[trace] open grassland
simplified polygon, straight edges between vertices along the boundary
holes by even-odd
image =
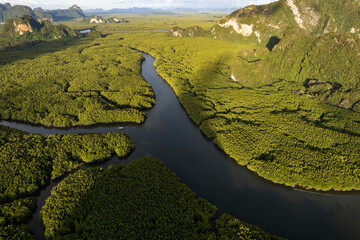
[[[137,33],[123,33],[118,35],[124,37],[124,44],[148,52],[157,58],[156,63],[159,74],[171,85],[190,117],[210,139],[214,139],[215,143],[240,164],[246,166],[268,180],[293,187],[300,186],[308,189],[327,190],[360,190],[360,163],[358,153],[360,144],[359,113],[337,107],[315,98],[307,97],[298,93],[305,89],[302,84],[293,84],[292,79],[272,79],[271,82],[264,81],[257,84],[249,84],[232,76],[232,68],[238,52],[250,47],[236,43],[208,38],[174,38],[165,33],[139,32]],[[262,73],[264,78],[274,70],[267,72],[262,69],[254,73],[260,67],[252,68],[253,63],[259,64],[256,58],[249,58],[247,71],[258,79]],[[274,61],[272,65],[264,62],[264,68],[274,66]]]
[[[151,108],[155,102],[155,98],[152,88],[141,76],[141,70],[142,54],[125,47],[121,47],[120,39],[115,39],[110,36],[107,38],[89,38],[43,42],[32,47],[21,50],[7,49],[0,50],[0,69],[1,73],[0,80],[0,118],[5,119],[59,127],[82,125],[91,125],[99,123],[127,122],[142,123],[145,118],[145,110]]]

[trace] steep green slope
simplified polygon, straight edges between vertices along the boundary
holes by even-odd
[[[236,11],[213,27],[211,31],[214,37],[222,39],[227,39],[244,42],[244,41],[265,46],[272,37],[281,37],[285,30],[289,27],[297,26],[309,33],[314,35],[332,32],[337,32],[360,33],[360,6],[359,1],[345,0],[280,0],[280,1],[264,5],[257,6],[253,5]]]
[[[31,15],[26,15],[22,17],[18,17],[14,19],[7,20],[2,30],[2,34],[5,38],[7,37],[11,38],[11,41],[48,40],[76,37],[80,37],[82,35],[77,32],[64,25],[53,25],[47,20],[40,22],[36,21]]]
[[[36,12],[41,13],[39,16],[44,15],[42,16],[50,15],[54,21],[64,21],[73,19],[77,18],[81,18],[85,17],[85,15],[80,7],[76,5],[73,5],[73,6],[67,9],[47,10],[43,10],[39,8],[38,8]]]
[[[269,55],[267,59],[271,66],[273,79],[283,79],[296,85],[299,89],[299,94],[311,98],[316,98],[330,104],[359,112],[360,92],[359,80],[360,76],[360,70],[358,67],[360,63],[360,39],[352,34],[346,33],[331,33],[318,36],[310,36],[298,29],[286,33],[280,42]]]
[[[79,6],[75,5],[67,9],[48,10],[44,10],[41,8],[37,8],[33,10],[27,6],[19,5],[11,6],[9,3],[3,4],[0,3],[0,22],[4,22],[7,20],[25,16],[25,15],[29,15],[36,19],[40,21],[46,19],[50,21],[60,21],[69,20],[77,18],[81,18],[86,17],[82,10]]]
[[[33,17],[37,17],[36,16],[30,7],[19,5],[12,6],[9,4],[1,4],[0,2],[0,22],[4,22],[9,19],[13,19],[18,17],[22,17],[25,15],[29,15]]]

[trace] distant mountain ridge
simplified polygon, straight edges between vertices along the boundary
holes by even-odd
[[[125,13],[143,13],[154,12],[154,11],[158,12],[162,11],[161,9],[145,8],[141,8],[136,7],[132,8],[126,8],[128,9],[122,8],[116,8],[108,10],[105,10],[101,8],[94,9],[90,9],[84,10],[85,13],[89,15],[102,14],[106,14]]]
[[[9,19],[12,19],[17,17],[21,17],[25,15],[32,15],[30,16],[36,17],[36,16],[30,7],[18,5],[12,6],[8,3],[2,4],[0,2],[0,22],[4,22]]]
[[[360,0],[279,0],[279,1],[264,5],[252,5],[238,10],[234,12],[211,29],[212,34],[215,38],[236,40],[246,40],[264,45],[268,42],[271,37],[276,36],[280,38],[288,27],[298,27],[313,35],[335,32],[344,32],[360,34]]]
[[[57,21],[70,20],[75,18],[79,18],[86,17],[82,10],[79,6],[75,5],[67,9],[49,10],[44,10],[41,8],[35,8],[33,11],[30,7],[19,5],[11,6],[9,3],[3,4],[0,3],[0,22],[5,22],[6,20],[13,19],[27,15],[29,15],[39,21],[46,19],[50,21]]]
[[[54,21],[59,21],[70,20],[76,18],[80,18],[85,17],[85,15],[81,8],[75,4],[71,7],[67,9],[48,10],[44,10],[40,8],[37,8],[35,12],[35,13],[38,12],[42,14],[47,14],[51,15]]]
[[[101,8],[91,9],[85,9],[84,11],[87,15],[106,14],[128,13],[141,13],[139,14],[146,13],[168,14],[173,13],[181,13],[185,12],[190,13],[213,12],[217,12],[230,13],[236,10],[236,8],[223,8],[219,9],[215,8],[183,8],[165,9],[145,8],[134,7],[132,8],[116,8],[108,10],[105,10]]]

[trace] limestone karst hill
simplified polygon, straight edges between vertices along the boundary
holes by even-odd
[[[31,9],[31,8],[27,6],[19,5],[11,6],[9,3],[3,4],[0,3],[0,22],[4,22],[7,20],[25,16],[26,15],[30,15],[35,19],[39,21],[45,20],[54,21],[58,21],[69,20],[77,18],[81,18],[86,17],[82,10],[79,6],[75,5],[67,9],[47,10],[40,8]]]
[[[7,20],[3,29],[2,35],[9,38],[16,40],[47,40],[67,38],[74,37],[79,37],[81,34],[65,25],[54,25],[49,22],[51,21],[45,20],[39,22],[29,15],[25,15],[24,17],[18,17],[14,19]]]
[[[225,19],[221,21],[211,29],[212,36],[222,39],[229,39],[237,41],[246,41],[259,44],[265,46],[268,42],[270,38],[275,36],[280,38],[288,27],[298,27],[311,35],[315,35],[338,32],[343,32],[360,34],[360,2],[357,0],[282,0],[265,5],[251,5],[234,12]]]

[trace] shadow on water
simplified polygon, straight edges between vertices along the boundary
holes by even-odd
[[[259,177],[245,168],[238,165],[215,146],[213,142],[204,137],[197,126],[189,119],[170,86],[158,76],[153,66],[154,60],[150,55],[144,54],[145,59],[142,70],[144,78],[152,85],[158,102],[148,114],[148,118],[142,126],[126,126],[123,131],[130,135],[135,144],[136,148],[126,160],[120,160],[113,158],[108,162],[97,165],[105,168],[112,164],[127,163],[144,156],[153,156],[163,161],[165,165],[178,175],[182,182],[189,186],[198,196],[206,199],[217,206],[220,213],[228,213],[242,220],[260,227],[266,231],[291,239],[360,239],[360,229],[358,225],[360,221],[360,194],[356,193],[340,193],[342,194],[299,191],[269,182]],[[100,126],[92,128],[51,129],[23,124],[17,124],[3,121],[1,124],[35,133],[46,134],[58,133],[115,132],[122,125]],[[30,224],[38,239],[44,239],[43,231],[39,218],[39,212],[51,190],[59,181],[52,181],[47,187],[42,190],[37,200],[37,211]],[[80,169],[86,169],[89,165],[83,165]]]

